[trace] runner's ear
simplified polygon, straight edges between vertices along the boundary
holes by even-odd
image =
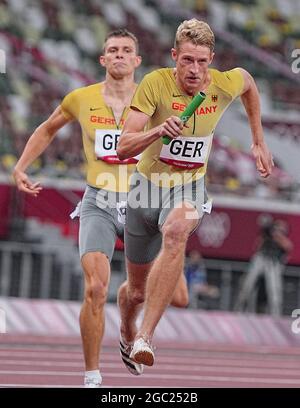
[[[139,67],[142,61],[142,57],[140,56],[136,56],[136,59],[135,68]]]
[[[101,64],[104,68],[105,66],[105,56],[101,55],[100,57],[99,55],[99,60],[100,66]]]

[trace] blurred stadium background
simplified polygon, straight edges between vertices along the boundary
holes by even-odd
[[[191,327],[199,326],[187,340],[195,343],[199,340],[213,343],[296,347],[300,339],[290,329],[292,311],[300,306],[300,173],[299,168],[300,146],[300,75],[292,71],[292,51],[300,48],[300,0],[112,0],[108,2],[104,0],[0,0],[0,49],[6,53],[6,72],[0,75],[0,305],[6,312],[9,333],[71,335],[78,334],[77,317],[83,290],[83,282],[77,247],[78,222],[70,220],[69,215],[84,192],[85,166],[79,125],[74,124],[64,128],[44,154],[30,169],[29,174],[41,182],[45,188],[38,199],[25,196],[17,192],[11,180],[11,172],[31,133],[57,106],[65,94],[74,89],[103,79],[104,71],[97,62],[106,33],[114,28],[125,27],[136,34],[139,39],[143,65],[137,72],[137,82],[146,73],[158,67],[171,65],[170,50],[176,28],[183,19],[194,17],[207,20],[216,34],[216,55],[213,67],[223,70],[242,65],[255,77],[261,94],[262,116],[266,140],[273,153],[276,165],[272,176],[265,180],[259,179],[250,151],[251,138],[244,111],[238,102],[227,111],[216,131],[207,177],[208,190],[214,201],[214,210],[190,239],[188,249],[199,249],[205,260],[208,283],[218,287],[220,296],[210,299],[198,299],[185,311],[169,311],[162,325],[158,336],[162,341],[172,337],[167,325],[173,326],[173,342],[179,330],[174,322],[184,312]],[[284,273],[283,319],[244,317],[232,313],[237,294],[255,248],[255,242],[259,233],[259,219],[267,214],[286,221],[294,247]],[[118,334],[115,304],[117,288],[125,278],[122,243],[118,242],[113,261],[109,300],[108,338],[116,338]],[[263,291],[253,291],[253,302],[264,300]],[[221,322],[225,324],[223,332],[212,332]],[[203,328],[209,320],[211,324],[209,337]],[[40,320],[43,308],[49,319]],[[253,313],[269,310],[253,308]],[[2,379],[0,371],[0,383],[8,383]]]

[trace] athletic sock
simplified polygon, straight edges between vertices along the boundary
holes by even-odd
[[[102,381],[102,377],[99,370],[92,370],[90,371],[85,371],[85,378],[87,379],[94,380],[98,380],[98,381],[100,385]]]

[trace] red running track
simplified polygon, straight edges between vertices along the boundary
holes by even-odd
[[[201,344],[161,343],[156,345],[156,360],[153,367],[146,367],[143,375],[139,377],[129,375],[119,357],[117,340],[106,340],[103,347],[101,369],[104,387],[229,387],[277,387],[300,387],[300,348],[260,347],[242,347]],[[83,357],[79,338],[67,337],[48,337],[0,335],[0,387],[81,387],[83,378]]]

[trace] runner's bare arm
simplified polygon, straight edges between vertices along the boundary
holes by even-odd
[[[29,139],[20,158],[17,163],[14,169],[13,174],[16,184],[19,190],[35,196],[39,193],[42,188],[40,187],[40,183],[32,183],[24,171],[34,162],[34,160],[40,156],[55,137],[57,131],[71,120],[66,119],[61,110],[61,106],[58,106],[48,119],[39,126],[34,132]]]
[[[143,131],[146,124],[149,119],[148,115],[138,110],[131,109],[125,122],[122,133],[118,142],[117,151],[119,159],[123,160],[127,158],[133,157],[141,153],[146,148],[156,140],[165,135],[174,138],[180,135],[184,126],[179,117],[175,116],[172,116],[163,123],[148,131]]]
[[[263,130],[261,120],[260,99],[257,87],[253,78],[246,70],[239,68],[239,69],[243,76],[244,80],[244,88],[241,97],[242,102],[245,108],[248,118],[252,134],[252,147],[251,145],[252,152],[256,160],[256,165],[259,172],[262,177],[266,177],[270,175],[272,171],[272,167],[274,166],[272,156],[264,140]]]

